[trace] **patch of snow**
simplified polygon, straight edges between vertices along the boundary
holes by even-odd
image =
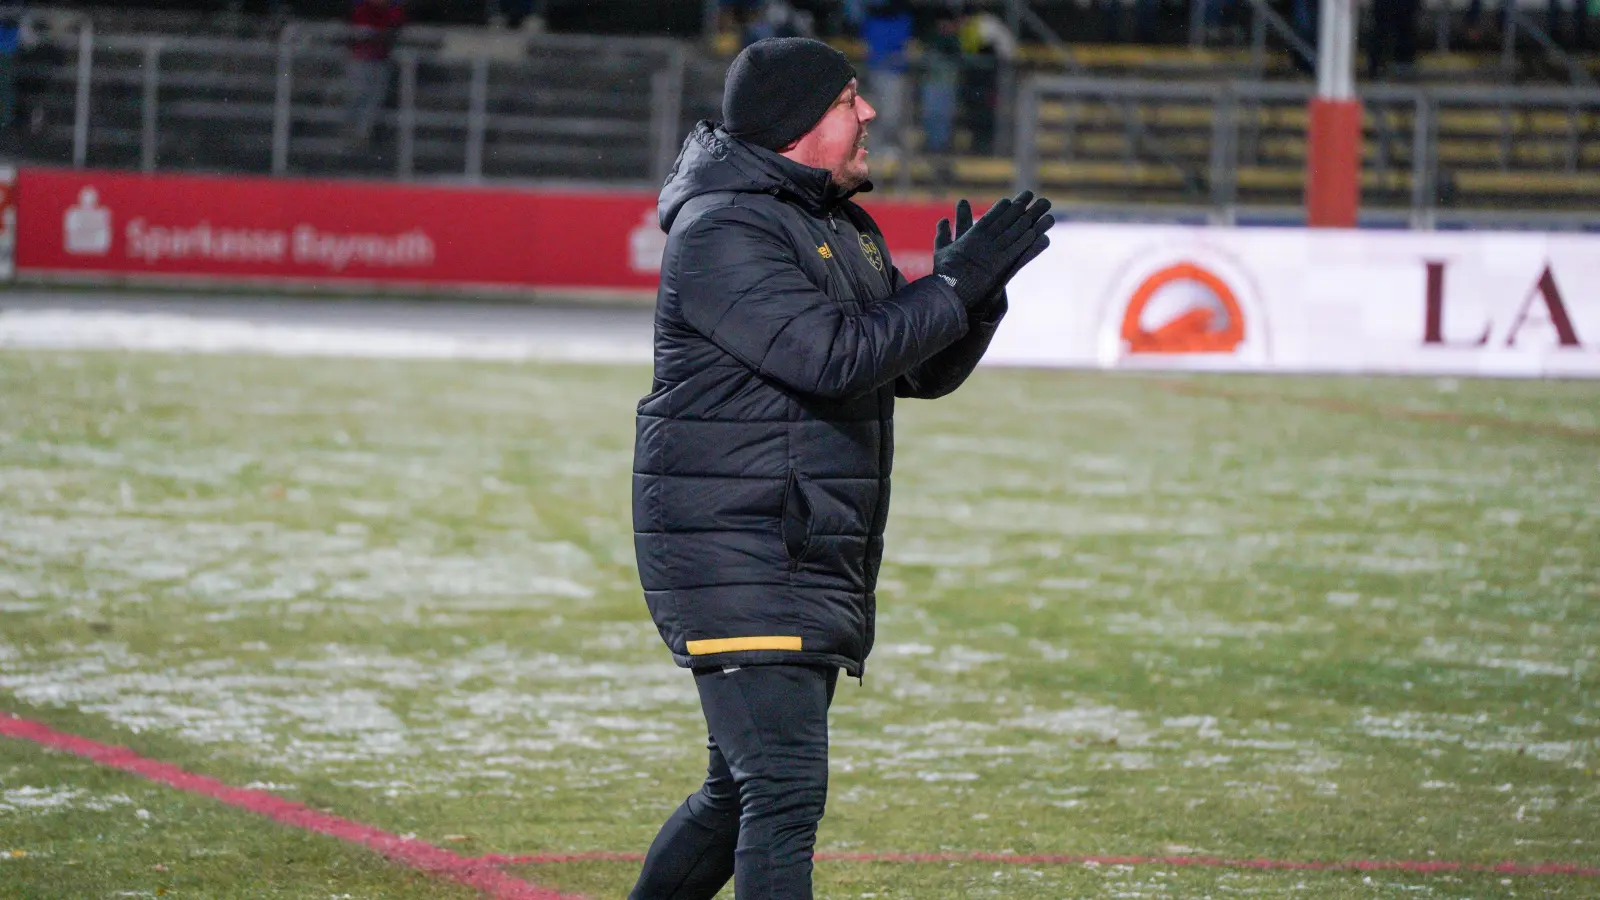
[[[140,351],[416,359],[545,360],[634,363],[651,361],[653,351],[648,337],[559,334],[490,335],[444,334],[420,330],[277,323],[160,313],[58,309],[52,310],[0,309],[0,347],[39,349],[115,349]]]

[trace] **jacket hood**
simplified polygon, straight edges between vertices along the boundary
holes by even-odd
[[[714,192],[766,193],[794,202],[816,215],[825,214],[854,194],[872,190],[869,181],[852,191],[842,191],[833,183],[829,172],[797,163],[776,153],[731,137],[717,123],[701,120],[689,134],[659,196],[658,217],[662,231],[668,231],[682,207],[692,198]]]

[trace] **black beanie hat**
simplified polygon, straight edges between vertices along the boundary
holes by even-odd
[[[723,101],[724,130],[732,137],[777,152],[810,130],[823,116],[856,74],[845,55],[823,42],[806,38],[767,38],[749,45],[736,57],[728,70]]]

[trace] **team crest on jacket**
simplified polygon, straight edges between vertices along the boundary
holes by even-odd
[[[867,259],[874,269],[880,272],[884,272],[884,263],[881,251],[873,239],[865,234],[860,234],[859,241],[863,252]]]

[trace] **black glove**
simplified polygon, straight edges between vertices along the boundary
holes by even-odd
[[[935,250],[936,254],[952,244],[954,239],[964,235],[971,229],[973,222],[971,207],[967,200],[963,199],[957,204],[953,237],[950,219],[940,219],[936,229]],[[987,321],[997,317],[996,313],[1004,305],[1005,291],[1003,286],[975,305],[968,307],[969,317],[974,321]]]
[[[950,284],[964,304],[970,309],[999,291],[1020,268],[1038,256],[1050,244],[1045,234],[1055,221],[1047,214],[1051,203],[1043,197],[1035,200],[1032,192],[1025,191],[1013,198],[1000,200],[977,223],[971,223],[971,207],[964,199],[957,206],[957,230],[952,240],[948,220],[941,220],[936,236],[933,274]]]

